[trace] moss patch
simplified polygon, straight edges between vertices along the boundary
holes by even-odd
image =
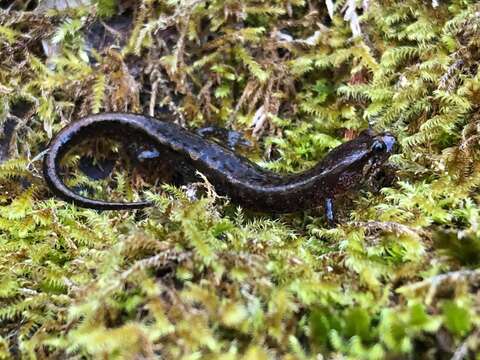
[[[478,259],[480,211],[478,191],[480,180],[478,104],[480,100],[480,6],[474,1],[363,1],[311,2],[300,0],[173,1],[149,0],[134,2],[107,0],[72,4],[16,1],[0,12],[0,125],[10,124],[8,150],[3,149],[0,179],[0,357],[66,358],[307,359],[316,357],[361,359],[473,357],[479,344]],[[396,174],[394,182],[376,192],[366,186],[340,212],[341,225],[327,230],[321,212],[275,216],[249,214],[209,192],[198,200],[189,200],[184,189],[153,184],[147,195],[157,206],[141,212],[99,212],[77,208],[51,198],[41,178],[39,155],[53,134],[80,116],[102,111],[126,111],[157,114],[168,109],[173,115],[172,120],[191,128],[212,123],[241,131],[257,144],[249,157],[275,171],[298,171],[312,166],[328,151],[368,126],[394,132],[401,144],[401,151],[390,159]],[[106,179],[96,183],[82,174],[71,180],[72,186],[86,186],[97,195],[137,198],[145,183],[118,168]],[[71,156],[66,165],[78,166],[79,156]],[[115,152],[116,145],[102,144]]]

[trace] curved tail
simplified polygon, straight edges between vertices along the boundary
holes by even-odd
[[[44,177],[49,187],[55,195],[66,201],[82,207],[95,209],[106,210],[137,209],[154,205],[150,201],[128,202],[112,202],[92,199],[87,197],[81,196],[65,185],[64,181],[59,177],[59,163],[64,154],[69,150],[74,143],[81,140],[87,132],[94,132],[96,128],[95,124],[107,120],[113,121],[118,120],[124,126],[131,127],[128,122],[121,120],[122,116],[111,114],[104,114],[90,116],[67,126],[52,139],[47,153],[44,158],[43,167]],[[136,131],[139,127],[132,126]]]

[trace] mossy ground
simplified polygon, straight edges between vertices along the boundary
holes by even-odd
[[[480,6],[474,1],[344,1],[224,0],[62,1],[7,1],[0,13],[0,122],[3,128],[0,182],[0,358],[55,358],[278,359],[342,358],[361,359],[406,358],[457,359],[474,358],[479,348],[480,219],[479,190],[480,88]],[[339,213],[340,225],[327,229],[320,210],[284,216],[249,214],[207,190],[202,198],[192,201],[182,188],[151,186],[147,195],[157,206],[143,211],[100,212],[78,208],[52,198],[42,180],[40,154],[53,134],[80,116],[101,111],[129,111],[156,115],[164,106],[176,115],[171,119],[187,127],[215,124],[239,130],[257,142],[257,149],[248,156],[275,171],[297,171],[310,167],[328,151],[370,125],[375,129],[393,131],[401,143],[401,151],[391,158],[395,178],[379,191],[367,186],[347,201]],[[80,174],[69,183],[88,187],[99,196],[123,196],[134,200],[143,186],[141,179],[116,169],[110,178],[97,183]],[[68,164],[77,165],[79,156],[71,156]]]

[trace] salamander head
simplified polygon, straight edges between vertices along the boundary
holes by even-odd
[[[367,153],[366,155],[367,161],[363,162],[362,171],[364,177],[367,177],[375,173],[395,151],[397,146],[397,141],[393,134],[386,132],[378,134],[374,134],[369,130],[362,133],[359,138],[364,138],[364,143],[366,147]]]
[[[390,132],[384,132],[378,134],[369,129],[361,132],[359,136],[331,150],[317,166],[316,172],[319,173],[331,174],[335,177],[345,173],[353,173],[364,177],[370,174],[372,170],[381,166],[395,150],[396,146],[396,139]]]

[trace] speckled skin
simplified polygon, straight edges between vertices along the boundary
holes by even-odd
[[[372,174],[391,154],[395,140],[392,134],[386,133],[375,135],[369,130],[361,133],[359,137],[343,144],[329,152],[316,166],[309,170],[299,174],[282,175],[265,170],[229,149],[169,122],[141,115],[121,113],[104,113],[86,117],[67,126],[52,140],[49,150],[44,160],[44,175],[47,183],[56,195],[79,206],[96,209],[129,209],[142,208],[153,204],[146,201],[129,203],[94,200],[78,195],[67,187],[59,176],[59,161],[72,146],[90,136],[112,133],[131,137],[137,135],[147,137],[160,148],[167,148],[184,156],[191,165],[206,176],[218,193],[229,196],[232,201],[246,208],[264,212],[287,213],[319,206],[325,201],[356,187]]]

